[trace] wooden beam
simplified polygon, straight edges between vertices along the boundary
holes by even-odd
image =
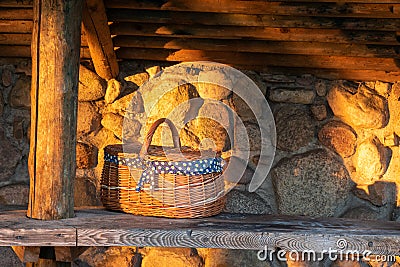
[[[213,217],[196,219],[173,219],[139,216],[96,209],[86,209],[76,210],[76,217],[57,221],[49,221],[31,220],[24,216],[24,211],[5,212],[0,214],[0,244],[4,246],[12,244],[26,245],[51,244],[58,246],[131,246],[184,247],[198,247],[259,250],[264,248],[300,251],[313,250],[317,253],[337,248],[336,241],[346,239],[347,247],[343,250],[356,250],[363,252],[367,250],[374,254],[400,255],[400,223],[385,221],[364,221],[348,219],[328,218],[315,218],[269,215],[221,214]]]
[[[116,35],[149,36],[164,36],[169,37],[223,39],[248,38],[262,40],[289,41],[303,41],[320,42],[366,44],[399,45],[398,37],[400,34],[393,31],[350,31],[335,29],[317,29],[295,28],[290,28],[250,27],[199,25],[157,24],[151,23],[147,24],[123,22],[120,22],[110,25],[111,34]]]
[[[216,40],[205,38],[179,38],[157,37],[129,36],[116,36],[113,41],[115,47],[146,48],[184,49],[193,50],[243,52],[271,53],[278,54],[318,55],[333,55],[340,56],[367,57],[400,58],[400,44],[396,46],[361,45],[353,44],[324,43],[318,42],[295,42],[277,41],[255,40],[230,39]]]
[[[213,12],[226,13],[249,14],[266,14],[283,15],[306,16],[320,16],[333,17],[337,16],[344,17],[377,18],[397,18],[399,13],[400,5],[396,0],[389,1],[363,0],[348,0],[341,2],[333,2],[329,0],[309,1],[255,1],[253,0],[247,1],[225,0],[216,2],[212,0],[195,0],[191,1],[179,0],[157,1],[123,0],[106,0],[105,4],[107,8],[119,8],[151,10],[182,11],[187,12]],[[0,7],[15,7],[19,8],[24,7],[31,7],[31,1],[27,0],[1,0]]]
[[[334,56],[291,55],[283,54],[250,53],[238,52],[202,51],[204,50],[187,50],[183,49],[179,50],[165,49],[139,49],[119,48],[117,52],[118,57],[122,59],[134,59],[155,60],[176,62],[189,61],[197,61],[201,60],[214,61],[227,64],[238,65],[249,65],[289,67],[329,68],[334,69],[372,70],[399,71],[400,68],[396,60],[392,58],[374,58],[356,57]]]
[[[33,0],[2,0],[0,3],[0,7],[32,7],[32,4]]]
[[[237,68],[242,69],[254,70],[265,73],[270,74],[297,75],[311,74],[319,78],[331,80],[339,80],[364,81],[375,81],[377,80],[387,82],[398,82],[400,79],[400,71],[367,70],[336,69],[329,69],[300,67],[299,68],[277,67],[243,65],[241,66],[236,66]]]
[[[77,100],[79,69],[79,61],[81,26],[82,0],[36,0],[34,6],[34,24],[32,46],[32,66],[31,129],[29,163],[30,183],[30,189],[29,204],[27,213],[28,217],[44,220],[50,220],[74,217],[73,206],[73,187],[76,168],[75,151],[76,142]]]
[[[107,8],[119,8],[145,10],[159,10],[189,12],[212,12],[225,13],[248,14],[269,14],[278,15],[301,16],[339,17],[370,18],[398,18],[400,6],[399,2],[389,4],[387,3],[383,4],[376,1],[373,3],[350,3],[342,4],[333,2],[327,3],[323,3],[318,1],[298,3],[299,2],[281,1],[272,2],[262,1],[247,1],[225,0],[221,1],[207,0],[194,0],[190,1],[182,0],[152,1],[130,0],[106,0],[105,4]]]
[[[0,14],[0,19],[15,20],[31,20],[33,16],[32,8],[2,8]]]
[[[394,4],[398,3],[398,0],[355,0],[340,0],[335,2],[340,4],[353,3],[375,3],[390,4]],[[290,0],[288,1],[284,1],[287,2],[315,2],[315,0]],[[261,0],[259,1],[270,2],[281,2],[281,0]],[[332,2],[332,0],[317,0],[320,2]],[[252,0],[237,0],[240,1],[246,2],[249,1],[254,1]]]
[[[174,11],[144,10],[112,9],[106,12],[110,22],[115,22],[159,23],[170,24],[200,25],[239,26],[274,27],[291,28],[304,28],[327,29],[358,30],[365,30],[398,31],[400,28],[400,19],[375,19],[345,18],[337,17],[333,18],[321,17],[311,17],[289,16],[262,14],[255,15],[241,14],[228,14],[200,12],[178,12]]]
[[[0,33],[0,45],[30,45],[32,40],[32,34],[28,33]],[[81,38],[81,46],[86,47],[88,46],[86,39],[84,35],[82,35]]]
[[[1,32],[4,33],[32,33],[32,30],[33,24],[31,20],[0,20],[0,24]]]
[[[119,72],[119,69],[111,38],[109,27],[104,5],[102,0],[86,0],[83,11],[83,24],[85,33],[96,72],[101,78],[108,80],[112,78],[116,78]]]
[[[12,248],[14,252],[18,257],[21,261],[23,263],[33,262],[37,262],[39,259],[40,247],[36,246],[28,246],[30,247],[24,246],[12,246]]]
[[[0,57],[17,57],[30,58],[31,56],[31,47],[26,45],[25,46],[15,45],[0,45]],[[89,49],[88,47],[81,47],[80,50],[80,58],[85,59],[91,59]]]

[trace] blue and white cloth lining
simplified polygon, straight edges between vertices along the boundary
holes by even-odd
[[[150,185],[150,190],[153,190],[155,185],[155,176],[159,174],[195,175],[203,175],[218,172],[222,172],[225,163],[223,159],[219,157],[215,157],[211,158],[188,161],[152,161],[143,159],[138,157],[136,158],[123,158],[105,153],[104,158],[105,161],[120,165],[128,166],[129,168],[142,169],[143,171],[135,189],[138,193],[145,183]]]

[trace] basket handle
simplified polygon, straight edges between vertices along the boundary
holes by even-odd
[[[181,146],[179,135],[179,134],[175,126],[172,122],[172,121],[166,118],[160,118],[153,123],[148,131],[141,149],[139,153],[140,157],[144,157],[147,153],[152,140],[154,134],[159,125],[165,122],[169,127],[171,131],[172,135],[173,143],[175,148],[180,148]]]

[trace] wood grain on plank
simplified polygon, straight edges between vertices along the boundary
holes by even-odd
[[[200,247],[242,249],[278,249],[302,251],[313,250],[320,252],[329,248],[336,249],[338,240],[345,240],[347,250],[368,250],[375,254],[394,254],[399,255],[400,237],[400,230],[399,223],[393,222],[350,220],[352,219],[294,217],[290,216],[268,215],[221,214],[210,218],[190,219],[174,219],[138,216],[127,214],[96,209],[81,209],[76,211],[76,217],[54,221],[40,221],[27,218],[24,211],[4,212],[0,213],[0,245],[27,245],[37,245],[50,244],[56,246],[152,246],[179,247]]]
[[[334,2],[324,3],[318,1],[301,3],[286,1],[277,2],[257,1],[247,1],[225,0],[221,1],[207,0],[194,0],[190,1],[182,0],[154,1],[126,0],[106,0],[105,4],[107,8],[119,8],[145,10],[161,10],[191,12],[212,12],[225,13],[248,14],[268,14],[279,15],[302,16],[340,17],[375,18],[398,18],[399,11],[400,7],[399,3],[384,4],[380,3],[353,3],[339,4]]]
[[[328,43],[312,42],[290,42],[258,40],[242,40],[238,39],[212,40],[205,38],[200,39],[182,38],[154,37],[130,36],[116,36],[113,41],[115,47],[151,48],[180,49],[215,51],[248,52],[287,54],[320,55],[326,55],[370,57],[400,58],[400,46],[388,46],[366,45]],[[0,45],[1,43],[1,34],[0,36]]]
[[[0,19],[0,32],[3,33],[32,33],[32,29],[33,25],[31,20],[6,20]]]
[[[263,27],[249,27],[201,25],[156,24],[152,23],[147,24],[123,22],[118,22],[110,25],[111,34],[116,35],[149,36],[185,37],[196,38],[222,39],[247,38],[263,40],[288,41],[306,41],[317,42],[340,43],[373,44],[399,45],[400,43],[398,39],[400,34],[393,31],[351,31],[335,29],[317,29],[295,28],[283,28],[279,27],[275,28]]]
[[[32,38],[32,34],[28,33],[0,33],[0,45],[31,45]],[[82,35],[81,38],[81,46],[85,47],[89,46],[84,35]]]
[[[244,26],[271,27],[298,28],[332,29],[355,30],[370,30],[393,31],[398,31],[400,27],[400,18],[394,19],[367,19],[345,18],[307,17],[303,17],[259,14],[260,15],[232,14],[228,14],[205,12],[185,12],[150,10],[111,9],[107,13],[108,18],[112,22],[116,21],[121,22],[154,23],[195,25]]]
[[[33,13],[32,8],[11,8],[5,7],[7,8],[2,8],[0,11],[0,19],[17,20],[31,20],[33,17]]]
[[[291,55],[283,54],[250,53],[238,52],[202,51],[204,50],[189,50],[183,49],[179,50],[165,49],[137,49],[121,48],[117,50],[117,58],[126,59],[138,59],[155,60],[177,62],[206,60],[235,65],[256,65],[294,67],[324,68],[339,69],[351,69],[396,71],[400,70],[397,60],[392,58],[372,58],[356,57],[334,56]]]

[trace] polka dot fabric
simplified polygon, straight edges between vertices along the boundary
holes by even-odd
[[[194,175],[201,175],[205,174],[222,172],[224,164],[223,158],[217,157],[187,161],[160,161],[146,160],[138,157],[136,158],[123,158],[105,153],[104,160],[113,163],[120,165],[124,165],[130,168],[141,169],[143,170],[142,174],[138,182],[136,189],[139,192],[145,183],[150,185],[150,189],[153,189],[154,185],[155,175],[163,174]]]

